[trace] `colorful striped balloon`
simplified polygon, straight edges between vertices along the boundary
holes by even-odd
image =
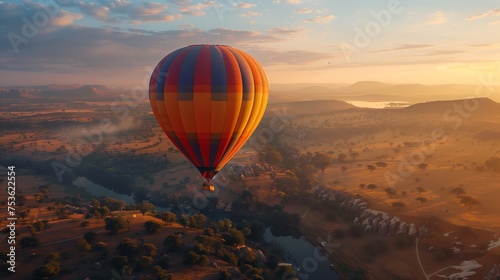
[[[259,63],[243,51],[225,45],[191,45],[172,52],[161,60],[152,73],[149,90],[150,102],[155,116],[164,132],[179,150],[192,162],[206,179],[211,179],[230,160],[249,138],[258,125],[266,109],[268,98],[268,83],[265,73]]]

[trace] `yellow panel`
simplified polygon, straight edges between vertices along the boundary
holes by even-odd
[[[178,94],[177,92],[175,93],[166,93],[164,96],[164,103],[166,110],[168,118],[172,124],[173,130],[176,133],[181,133],[181,134],[185,133],[185,129],[182,120],[179,108]]]
[[[211,133],[222,133],[223,131],[225,121],[226,117],[226,110],[227,102],[225,101],[212,101],[211,104]]]
[[[183,126],[185,130],[186,133],[196,133],[196,125],[194,115],[194,108],[193,101],[179,101],[180,118],[182,119]]]
[[[229,151],[224,156],[218,167],[219,169],[227,163],[238,151],[244,144],[255,130],[260,122],[264,114],[265,110],[267,106],[268,96],[268,87],[267,78],[262,68],[258,63],[245,53],[242,53],[242,56],[244,56],[252,70],[252,73],[254,77],[254,81],[256,85],[255,90],[255,98],[251,114],[244,130],[241,134],[236,137],[236,140]]]
[[[211,113],[211,109],[210,105],[211,101],[211,93],[207,92],[194,92],[193,97],[194,101],[194,111],[197,133],[210,133],[211,125],[210,127]]]

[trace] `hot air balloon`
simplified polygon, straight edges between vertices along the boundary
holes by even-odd
[[[179,49],[167,55],[158,63],[151,76],[149,88],[149,97],[153,113],[162,129],[172,142],[199,171],[204,178],[203,190],[214,191],[211,180],[221,169],[238,151],[254,132],[263,116],[267,105],[268,97],[268,84],[266,75],[259,63],[249,55],[242,51],[225,45],[191,45]]]

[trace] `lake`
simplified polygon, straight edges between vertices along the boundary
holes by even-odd
[[[269,226],[266,230],[264,237],[267,242],[274,242],[284,248],[286,252],[286,261],[293,264],[298,278],[302,280],[311,279],[324,279],[333,280],[340,279],[336,273],[330,269],[330,262],[327,257],[322,254],[318,248],[314,246],[303,236],[298,237],[298,238],[290,236],[281,236],[277,237],[272,234]]]
[[[362,108],[384,109],[387,108],[402,108],[407,107],[411,105],[412,104],[407,102],[401,101],[344,101],[346,102],[357,107]]]
[[[82,188],[89,193],[97,197],[112,197],[116,199],[125,201],[128,204],[135,204],[135,202],[132,196],[125,195],[121,194],[118,194],[112,190],[103,187],[103,186],[96,184],[84,177],[77,177],[73,182],[72,184],[78,187]]]

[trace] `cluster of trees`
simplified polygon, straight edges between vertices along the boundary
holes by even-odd
[[[470,196],[465,196],[466,192],[464,188],[460,187],[455,187],[450,190],[450,193],[455,194],[460,204],[463,204],[464,206],[469,208],[469,210],[472,210],[472,208],[479,206],[481,203],[476,199]]]
[[[266,279],[275,279],[284,273],[283,268],[278,268],[277,264],[281,261],[284,251],[281,247],[272,246],[267,255],[266,262],[258,257],[254,250],[245,246],[248,240],[255,242],[262,242],[265,229],[265,225],[257,220],[248,221],[244,220],[236,223],[228,219],[224,219],[217,222],[209,222],[203,214],[197,214],[189,216],[184,215],[178,218],[170,212],[165,212],[157,215],[165,224],[169,223],[186,221],[186,226],[203,229],[203,233],[197,236],[192,244],[185,244],[183,232],[174,233],[166,236],[162,244],[166,251],[175,252],[184,252],[183,265],[209,266],[212,259],[218,259],[226,262],[230,265],[239,267],[240,273],[251,279],[263,279],[267,275]],[[167,272],[171,261],[169,256],[165,254],[158,256],[158,248],[153,244],[124,237],[116,247],[117,256],[112,257],[109,262],[113,268],[119,271],[124,271],[130,275],[134,273],[153,269],[157,279],[172,279],[173,275]],[[82,251],[92,250],[90,246],[95,240],[95,233],[91,233],[77,240],[77,247]],[[147,229],[158,229],[162,227],[162,222],[147,221],[143,226]],[[275,216],[276,219],[284,220],[283,223],[298,223],[284,216]],[[227,271],[221,271],[221,279],[230,279],[231,273]],[[119,217],[111,217],[106,220],[119,219]]]
[[[58,276],[62,269],[61,264],[59,261],[59,257],[60,259],[59,253],[51,253],[46,256],[44,260],[44,264],[38,268],[34,270],[33,275],[33,279],[52,279]]]

